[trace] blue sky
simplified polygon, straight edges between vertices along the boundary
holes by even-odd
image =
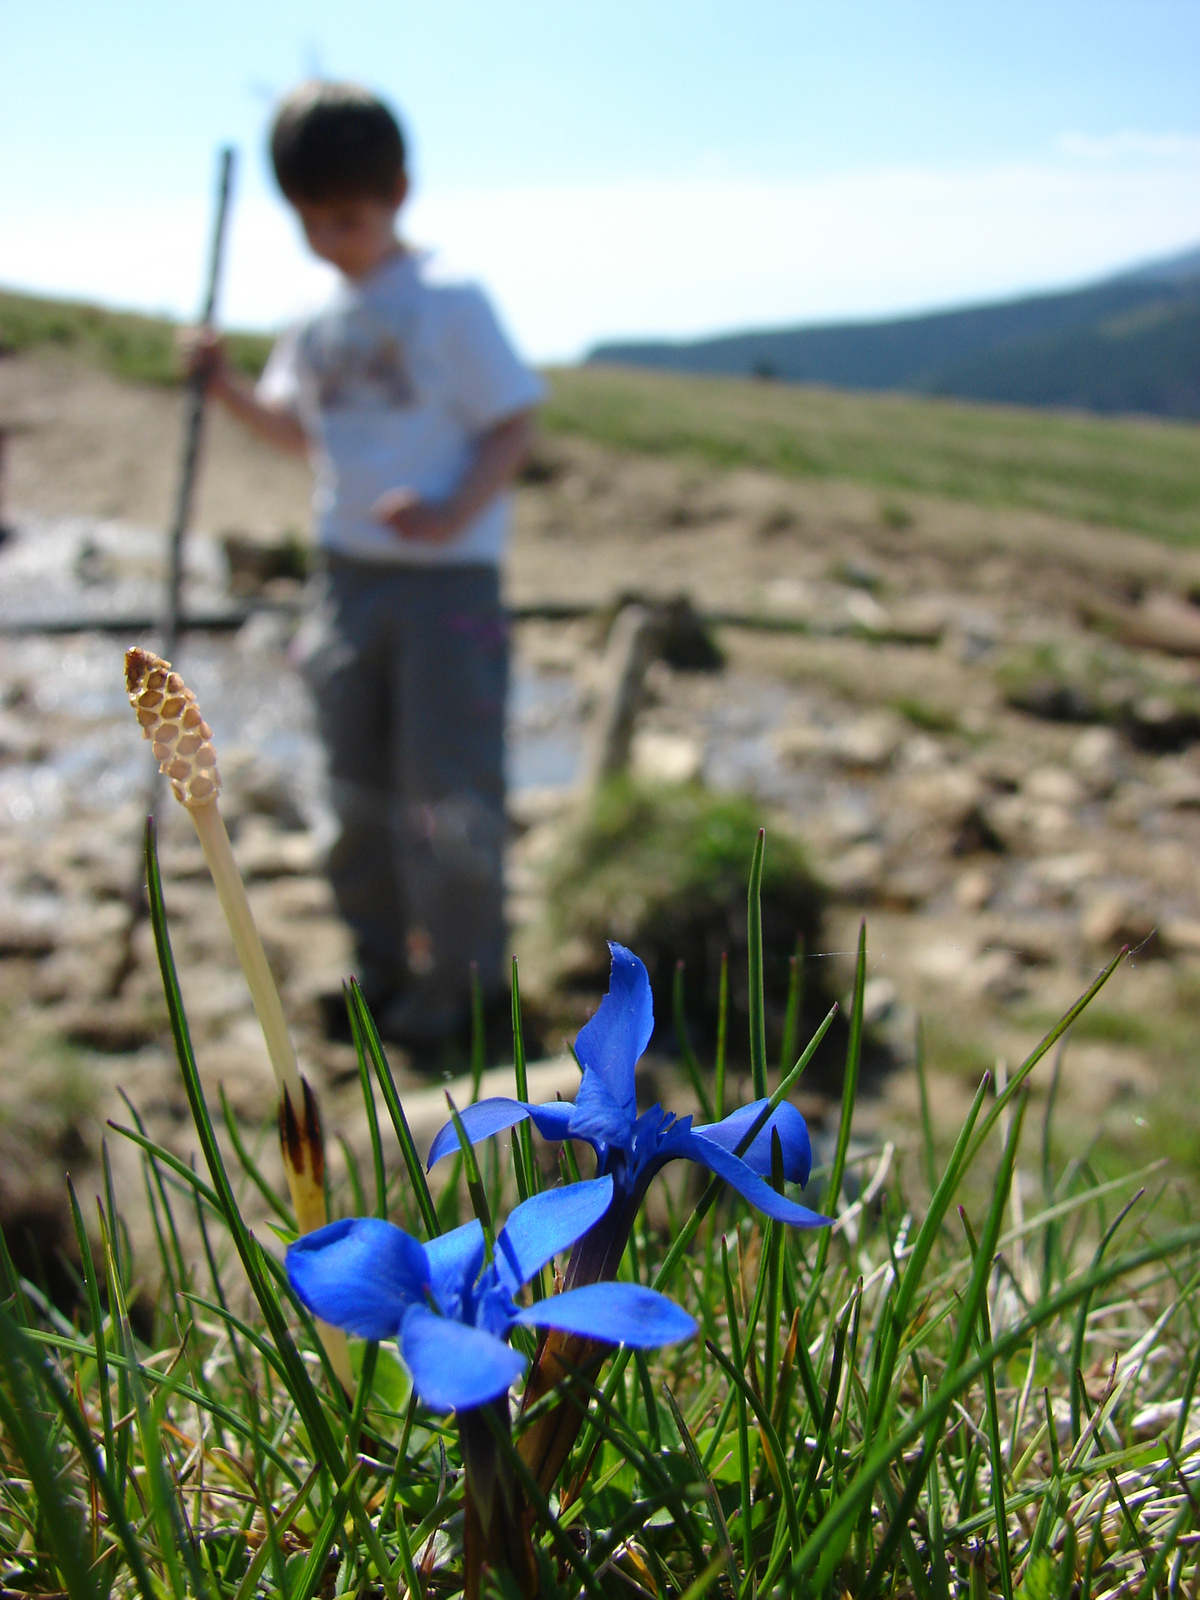
[[[1008,4],[777,0],[555,0],[312,3],[308,0],[157,0],[46,0],[0,7],[0,282],[186,314],[196,305],[216,146],[231,140],[242,154],[224,305],[231,322],[276,326],[323,292],[326,278],[305,256],[265,171],[262,136],[273,97],[309,72],[367,80],[396,102],[410,131],[415,187],[407,234],[438,250],[443,270],[484,280],[524,348],[537,359],[571,358],[599,338],[885,314],[1070,282],[1200,242],[1200,5],[1194,0],[1008,0]]]

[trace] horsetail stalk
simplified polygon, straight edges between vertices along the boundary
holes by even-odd
[[[219,807],[220,777],[210,726],[204,721],[194,695],[168,661],[134,646],[125,653],[126,689],[137,719],[174,794],[192,820],[254,1004],[279,1091],[278,1123],[284,1170],[299,1232],[303,1235],[325,1225],[324,1142],[315,1094],[301,1076],[280,1000]],[[322,1338],[339,1379],[348,1390],[354,1389],[343,1332],[322,1326]]]

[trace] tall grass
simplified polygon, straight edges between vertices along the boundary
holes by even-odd
[[[1200,1577],[1200,1432],[1193,1403],[1200,1374],[1200,1223],[1167,1224],[1167,1181],[1158,1170],[1103,1182],[1086,1161],[1054,1162],[1054,1094],[1034,1109],[1030,1077],[1113,970],[1111,966],[1002,1086],[983,1079],[951,1149],[938,1149],[928,1117],[920,1149],[851,1145],[866,942],[860,943],[844,1106],[817,1198],[838,1219],[832,1231],[802,1235],[759,1221],[715,1182],[698,1191],[688,1168],[658,1193],[668,1225],[640,1217],[622,1272],[670,1291],[702,1323],[703,1339],[648,1360],[619,1351],[594,1383],[572,1379],[590,1402],[589,1420],[535,1529],[543,1595],[752,1595],[1083,1596],[1192,1593]],[[164,1597],[363,1594],[449,1596],[461,1588],[462,1473],[454,1428],[418,1407],[392,1346],[359,1348],[357,1399],[347,1399],[279,1265],[287,1207],[242,1142],[225,1154],[204,1098],[177,983],[152,836],[146,849],[152,918],[177,1055],[204,1155],[198,1171],[130,1126],[114,1130],[140,1146],[159,1259],[133,1262],[111,1179],[93,1207],[72,1194],[78,1249],[78,1304],[67,1314],[0,1260],[7,1279],[0,1317],[0,1578],[5,1594]],[[351,998],[371,1149],[366,1173],[353,1164],[332,1211],[375,1209],[424,1238],[452,1219],[464,1196],[428,1194],[392,1075],[359,996]],[[516,1190],[551,1178],[546,1154],[514,1138],[515,1175],[489,1155],[474,1182],[497,1217]],[[242,1201],[273,1194],[276,1221],[261,1239],[247,1228]],[[153,1329],[128,1311],[137,1291],[154,1295]],[[381,1130],[377,1090],[399,1137],[399,1156]],[[757,1076],[769,1073],[759,1036],[751,1050]],[[762,971],[751,917],[751,970]]]

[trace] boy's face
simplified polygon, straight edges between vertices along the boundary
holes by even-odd
[[[401,180],[394,199],[362,196],[323,201],[297,200],[293,203],[309,245],[315,255],[333,265],[346,276],[355,279],[365,277],[396,251],[395,218],[407,192],[407,180]]]

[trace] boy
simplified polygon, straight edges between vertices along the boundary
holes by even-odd
[[[276,178],[314,253],[340,270],[341,282],[325,308],[282,335],[254,389],[232,370],[211,330],[192,335],[190,360],[219,401],[267,441],[315,460],[314,513],[323,566],[318,605],[301,632],[304,669],[315,695],[340,830],[329,865],[337,902],[356,939],[359,979],[385,1036],[422,1053],[460,1034],[469,1013],[469,964],[476,962],[485,997],[504,984],[502,888],[504,709],[509,658],[498,571],[508,523],[504,491],[523,461],[542,384],[513,354],[481,293],[470,287],[435,287],[395,232],[396,215],[409,193],[403,139],[389,108],[359,87],[313,81],[290,93],[277,112],[269,143]]]

